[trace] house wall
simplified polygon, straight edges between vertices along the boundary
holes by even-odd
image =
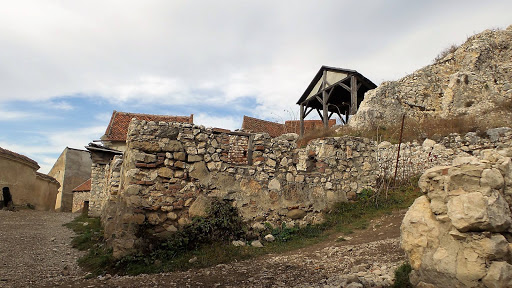
[[[28,164],[23,161],[7,158],[0,155],[0,179],[0,190],[7,186],[9,189],[15,206],[27,206],[27,204],[34,206],[36,210],[53,210],[54,208],[59,186],[58,182],[54,180],[50,180],[45,177],[41,177],[36,173],[37,167],[32,164]]]
[[[136,246],[138,239],[134,236],[139,226],[147,220],[153,227],[152,232],[158,237],[176,229],[190,221],[191,217],[205,213],[199,208],[213,196],[231,201],[239,210],[244,220],[257,227],[266,221],[278,225],[284,221],[289,225],[304,225],[323,221],[321,212],[337,202],[355,198],[357,193],[366,188],[374,188],[376,176],[372,171],[376,169],[375,145],[368,139],[349,137],[318,139],[298,150],[295,143],[297,136],[291,133],[272,139],[266,134],[216,133],[212,130],[188,124],[132,120],[129,128],[127,146],[121,170],[121,184],[117,200],[107,202],[109,217],[103,217],[106,238],[113,247],[115,256],[119,256]]]
[[[54,178],[61,184],[58,190],[58,193],[56,197],[55,205],[54,209],[57,211],[61,211],[62,201],[62,190],[64,186],[64,180],[66,161],[67,152],[68,148],[65,148],[61,154],[48,174],[49,175]]]
[[[60,185],[57,181],[53,181],[37,176],[36,177],[33,190],[33,196],[32,198],[34,202],[30,203],[30,204],[34,205],[36,210],[43,210],[47,211],[49,210],[53,211],[55,206],[57,196]]]
[[[73,204],[73,189],[91,177],[91,167],[92,163],[90,155],[88,151],[80,150],[66,147],[48,174],[56,179],[61,185],[56,202],[55,209],[61,211],[71,212]]]
[[[29,203],[32,204],[35,202],[33,189],[36,176],[36,168],[15,160],[3,157],[0,155],[0,177],[0,190],[4,187],[8,187],[12,196],[13,202],[16,205],[25,205]]]
[[[85,192],[74,192],[73,195],[73,204],[72,211],[73,213],[80,212],[81,212],[84,206],[84,202],[86,201],[90,201],[90,198],[91,192],[89,191]]]

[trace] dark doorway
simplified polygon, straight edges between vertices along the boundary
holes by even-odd
[[[8,187],[4,187],[2,190],[3,202],[3,207],[10,207],[8,206],[12,205],[12,196]]]
[[[86,216],[88,215],[89,207],[89,201],[84,201],[84,205],[82,209],[82,214]]]

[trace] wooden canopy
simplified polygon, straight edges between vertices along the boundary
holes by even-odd
[[[364,99],[364,95],[367,91],[377,87],[374,83],[356,71],[352,70],[325,66],[322,66],[309,85],[297,103],[300,105],[300,136],[302,137],[304,133],[304,119],[311,111],[316,110],[323,122],[324,128],[328,128],[328,121],[335,112],[345,125],[348,120],[348,116],[356,113],[360,103]]]

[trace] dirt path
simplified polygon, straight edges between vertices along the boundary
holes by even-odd
[[[70,243],[73,232],[61,225],[72,220],[76,216],[68,213],[55,213],[25,210],[16,212],[0,211],[0,287],[345,287],[348,282],[360,282],[366,287],[377,287],[391,284],[394,270],[406,259],[399,245],[399,227],[405,211],[400,211],[372,221],[369,228],[344,237],[347,241],[340,241],[337,234],[323,242],[301,249],[277,255],[268,255],[255,259],[227,264],[223,264],[208,268],[152,275],[126,276],[112,276],[84,279],[85,273],[77,267],[76,262],[81,253],[71,248]]]
[[[61,225],[71,221],[76,215],[69,213],[58,213],[27,210],[12,211],[0,211],[0,287],[34,287],[46,282],[67,279],[71,277],[83,277],[84,274],[75,263],[82,253],[71,247],[70,242],[74,233]]]
[[[394,270],[405,261],[404,253],[399,247],[399,226],[406,211],[399,211],[372,221],[368,229],[356,232],[346,237],[347,241],[338,241],[338,235],[331,237],[326,241],[301,249],[277,255],[268,255],[255,259],[182,272],[165,273],[153,275],[125,276],[109,276],[86,280],[78,279],[67,281],[60,279],[46,283],[48,287],[200,287],[345,287],[347,283],[355,282],[362,283],[366,287],[377,287],[391,284]]]

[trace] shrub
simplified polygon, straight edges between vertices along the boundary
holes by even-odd
[[[448,47],[443,50],[434,58],[433,63],[437,63],[441,61],[444,58],[451,53],[453,53],[457,50],[458,46],[454,44],[452,44],[452,45]]]
[[[394,288],[411,288],[414,286],[410,283],[409,276],[410,272],[412,271],[412,267],[407,263],[405,263],[400,266],[399,266],[395,272],[395,281],[393,285],[391,286]]]

